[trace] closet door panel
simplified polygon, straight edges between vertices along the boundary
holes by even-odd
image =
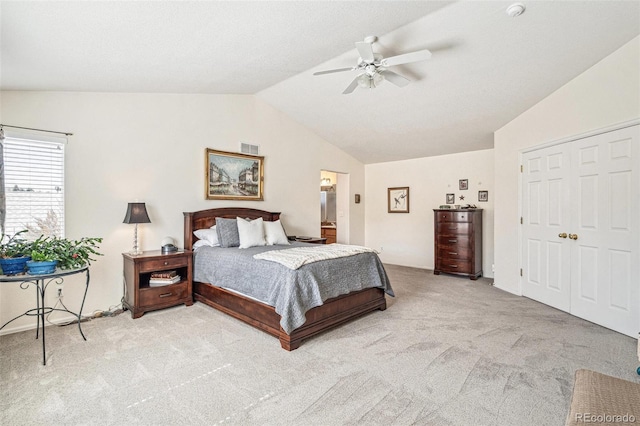
[[[571,313],[609,328],[636,337],[640,323],[639,247],[638,223],[639,219],[638,201],[640,190],[638,183],[638,147],[640,143],[638,125],[576,141],[572,143],[572,186],[579,189],[573,194],[572,206],[576,209],[572,215],[578,219],[571,227],[571,233],[577,235],[577,239],[572,240],[571,297]]]
[[[570,246],[567,238],[559,235],[567,232],[570,215],[569,195],[570,191],[569,183],[570,153],[566,146],[558,145],[528,153],[523,156],[523,255],[523,295],[562,310],[569,311],[570,307]]]

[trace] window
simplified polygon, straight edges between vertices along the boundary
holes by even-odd
[[[64,158],[65,138],[38,138],[30,136],[14,136],[9,134],[4,139],[4,167],[6,206],[5,233],[11,235],[23,229],[29,229],[29,238],[36,238],[40,235],[49,235],[64,236]]]

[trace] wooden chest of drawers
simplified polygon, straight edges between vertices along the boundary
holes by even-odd
[[[434,209],[434,250],[435,261],[434,274],[448,273],[469,276],[473,281],[482,275],[482,209],[455,210],[451,209]]]

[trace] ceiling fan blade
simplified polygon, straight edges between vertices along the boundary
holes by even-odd
[[[432,55],[430,51],[425,49],[426,50],[422,50],[403,54],[383,59],[381,62],[381,65],[386,67],[399,65],[409,63],[425,60],[429,59]]]
[[[356,76],[352,82],[349,85],[342,93],[343,94],[348,94],[352,93],[357,87],[358,85],[358,78],[361,76]]]
[[[348,71],[354,70],[353,66],[348,68],[344,68],[336,69],[321,71],[313,73],[313,75],[321,75],[334,73]]]
[[[411,81],[405,77],[394,72],[387,70],[384,71],[380,73],[385,77],[386,80],[399,87],[403,87],[409,84]]]
[[[367,63],[373,63],[375,59],[374,60],[374,55],[371,44],[367,42],[356,42],[355,44],[359,54],[363,61]]]

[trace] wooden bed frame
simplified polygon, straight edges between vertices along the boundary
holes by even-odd
[[[370,288],[329,299],[322,305],[307,311],[305,324],[292,331],[290,335],[286,334],[280,325],[280,316],[273,307],[225,289],[207,283],[193,282],[194,299],[215,308],[279,338],[282,348],[289,351],[299,348],[302,340],[372,311],[386,309],[386,301],[383,288]],[[208,228],[215,225],[215,217],[230,218],[239,217],[253,219],[261,217],[266,221],[278,221],[280,213],[244,208],[220,208],[193,212],[184,212],[184,248],[191,248],[197,239],[193,234],[193,230]]]

